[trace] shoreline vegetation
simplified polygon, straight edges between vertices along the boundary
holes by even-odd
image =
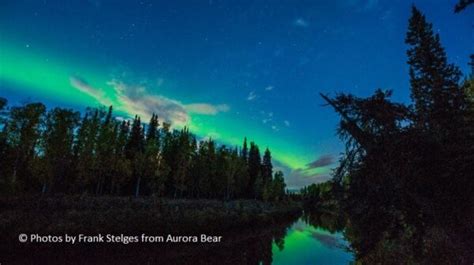
[[[138,236],[142,234],[161,236],[168,234],[176,236],[197,236],[205,234],[223,241],[205,248],[207,254],[218,256],[217,251],[239,245],[241,241],[251,247],[249,256],[230,255],[236,260],[242,260],[241,264],[255,263],[271,259],[273,242],[281,245],[287,227],[301,215],[302,205],[288,196],[282,171],[273,171],[271,152],[267,147],[262,156],[257,144],[245,138],[241,147],[220,145],[211,139],[201,139],[189,132],[188,128],[172,129],[170,124],[159,121],[155,113],[145,125],[137,115],[132,121],[114,119],[113,109],[87,109],[85,113],[59,107],[48,109],[41,102],[27,103],[21,106],[8,106],[6,99],[0,98],[0,157],[2,164],[0,168],[0,230],[1,236],[0,253],[11,253],[7,260],[31,262],[30,257],[48,260],[48,256],[54,255],[70,264],[70,259],[81,255],[82,250],[98,255],[111,255],[119,251],[136,254],[147,263],[147,255],[176,265],[176,257],[188,259],[188,265],[197,254],[202,257],[193,263],[210,260],[198,251],[203,247],[183,244],[178,247],[158,245],[128,244],[129,249],[115,244],[91,250],[89,246],[51,243],[40,244],[19,242],[19,234],[58,235],[121,235]],[[89,257],[79,257],[78,263],[87,261]]]
[[[335,209],[337,220],[343,220],[341,225],[355,255],[355,264],[471,264],[474,259],[473,243],[474,233],[474,90],[474,53],[471,58],[472,75],[464,75],[458,67],[448,62],[447,55],[441,44],[440,38],[422,12],[413,6],[405,41],[408,47],[407,52],[411,93],[411,102],[401,103],[391,101],[392,91],[377,89],[373,95],[363,98],[350,94],[340,93],[333,97],[321,94],[322,99],[341,117],[337,132],[345,147],[345,152],[334,170],[333,179],[325,183],[313,184],[302,189],[299,196],[309,205],[318,209]],[[460,12],[474,1],[460,1],[455,12]]]
[[[10,107],[6,99],[0,98],[0,211],[0,253],[10,253],[9,257],[2,261],[33,261],[27,257],[48,259],[48,255],[55,255],[68,264],[74,255],[81,256],[81,251],[90,250],[89,246],[46,243],[19,242],[19,234],[44,236],[55,235],[121,235],[138,236],[142,234],[153,236],[173,235],[177,237],[206,235],[220,242],[213,248],[206,246],[207,254],[219,256],[214,252],[244,242],[252,248],[248,257],[232,254],[235,260],[243,259],[242,264],[271,260],[273,242],[281,245],[287,227],[301,215],[302,205],[288,197],[283,172],[273,170],[272,157],[269,147],[261,154],[257,144],[244,138],[242,146],[231,147],[218,143],[210,138],[201,138],[191,133],[188,128],[174,129],[166,122],[160,122],[154,113],[146,125],[138,115],[132,120],[121,120],[114,117],[113,108],[88,109],[83,113],[70,109],[57,107],[49,109],[41,102],[32,102]],[[166,246],[160,250],[156,247],[130,244],[128,250],[121,246],[104,246],[92,252],[94,256],[119,251],[140,253],[144,251],[158,260],[176,264],[176,257],[190,259],[183,264],[190,264],[193,255],[204,255],[193,244],[178,247]],[[198,262],[203,262],[210,257],[201,257]],[[89,257],[77,258],[80,263]],[[148,262],[146,255],[139,255],[144,259]]]
[[[290,216],[300,217],[302,210],[301,203],[292,201],[272,202],[264,202],[256,200],[239,200],[227,201],[213,200],[173,199],[149,197],[145,198],[103,196],[99,197],[87,196],[29,196],[27,197],[0,197],[0,206],[2,213],[0,220],[0,226],[2,230],[2,237],[9,233],[16,238],[19,233],[55,234],[59,233],[82,234],[96,234],[101,233],[122,234],[157,233],[180,234],[204,232],[215,234],[246,227],[261,227],[270,225]]]
[[[305,187],[297,194],[288,194],[282,171],[274,172],[269,148],[261,156],[257,144],[251,142],[249,148],[246,137],[241,147],[218,146],[213,139],[199,140],[186,129],[172,130],[169,124],[160,122],[154,113],[146,126],[137,115],[132,121],[119,121],[113,118],[112,109],[88,109],[83,115],[71,109],[56,108],[49,110],[41,103],[29,103],[22,106],[7,107],[7,101],[0,98],[0,192],[0,230],[2,234],[0,253],[9,253],[9,259],[21,259],[26,252],[44,261],[56,254],[57,246],[18,243],[18,233],[57,234],[132,234],[148,233],[152,235],[201,233],[223,237],[223,243],[196,247],[184,244],[177,249],[167,245],[159,250],[155,247],[101,246],[90,256],[84,256],[82,251],[91,251],[92,246],[61,246],[57,263],[72,263],[68,257],[75,256],[78,262],[117,259],[117,265],[132,261],[144,263],[225,264],[272,264],[272,243],[283,249],[286,228],[300,216],[308,222],[327,228],[331,232],[342,231],[354,254],[355,264],[471,264],[473,260],[474,216],[473,192],[474,152],[474,55],[472,59],[473,73],[464,79],[459,68],[449,63],[440,39],[422,13],[414,5],[406,38],[412,103],[396,103],[391,100],[392,92],[379,89],[370,97],[362,98],[349,94],[337,94],[334,98],[320,94],[341,118],[337,132],[346,147],[330,181]],[[248,251],[241,255],[237,246]],[[460,12],[468,5],[457,7]]]
[[[150,197],[145,198],[101,196],[37,196],[0,197],[0,207],[2,211],[0,222],[2,237],[0,244],[0,253],[9,253],[2,257],[4,261],[19,262],[32,262],[31,257],[35,257],[35,262],[45,261],[49,264],[83,264],[88,262],[112,264],[130,264],[130,262],[156,262],[168,264],[248,264],[260,261],[270,261],[272,256],[272,243],[283,249],[283,239],[289,226],[302,215],[301,203],[292,201],[266,202],[255,200],[233,200],[229,201],[196,199],[173,199]],[[18,237],[20,233],[43,236],[52,235],[61,236],[67,234],[76,236],[81,234],[91,236],[106,235],[139,237],[143,234],[150,236],[173,236],[177,241],[180,236],[199,237],[203,234],[220,238],[218,243],[191,242],[193,243],[162,242],[149,243],[139,242],[126,244],[120,243],[65,244],[59,243],[18,243]],[[242,256],[236,248],[248,254]],[[53,255],[59,258],[52,262]]]
[[[287,201],[273,202],[264,202],[256,200],[237,200],[229,201],[213,200],[171,199],[151,197],[144,198],[78,195],[74,196],[46,196],[36,195],[34,196],[7,196],[0,198],[2,238],[0,242],[0,253],[8,253],[2,257],[13,264],[35,263],[62,264],[83,264],[87,263],[114,264],[148,263],[173,264],[271,264],[273,251],[282,251],[285,247],[285,240],[289,227],[299,219],[305,223],[327,231],[331,234],[344,231],[345,222],[344,215],[331,205],[325,203],[319,204],[315,207],[303,207],[303,202],[295,200],[295,195],[289,197]],[[43,237],[48,235],[61,236],[66,234],[76,236],[112,235],[118,237],[148,236],[199,237],[203,234],[223,238],[217,243],[189,242],[185,243],[167,242],[108,243],[39,243],[38,241],[25,243],[18,242],[19,233],[34,234]],[[330,235],[319,239],[327,246],[348,249],[342,245],[338,245]]]
[[[146,125],[137,114],[133,120],[122,120],[114,117],[112,105],[107,109],[88,109],[83,113],[70,109],[57,107],[49,109],[41,102],[27,103],[20,106],[8,106],[8,101],[0,96],[0,158],[3,165],[0,169],[0,193],[7,195],[29,195],[40,194],[47,195],[64,194],[68,195],[123,196],[145,197],[150,196],[178,199],[217,199],[221,200],[242,199],[256,199],[266,201],[283,201],[286,195],[284,176],[281,171],[274,172],[271,151],[267,147],[262,156],[257,144],[252,142],[248,145],[245,137],[241,147],[220,145],[211,138],[201,138],[191,133],[187,127],[173,130],[168,122],[159,122],[157,115],[153,114]]]

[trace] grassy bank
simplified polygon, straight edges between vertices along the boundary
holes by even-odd
[[[33,233],[49,234],[55,233],[151,233],[159,231],[166,232],[211,232],[215,233],[245,226],[263,226],[275,222],[280,218],[299,213],[300,209],[300,204],[290,202],[268,203],[252,200],[221,201],[213,200],[176,200],[157,198],[99,197],[78,196],[59,197],[8,197],[0,198],[0,208],[2,212],[0,219],[0,227],[2,234]]]
[[[245,264],[271,259],[272,242],[280,243],[286,232],[286,228],[300,216],[301,208],[299,204],[291,202],[269,203],[252,200],[223,201],[209,200],[177,200],[153,198],[93,197],[68,196],[64,197],[0,197],[0,253],[9,253],[2,258],[12,264],[36,263],[43,260],[51,264],[81,264],[96,262],[99,256],[102,264],[131,264],[135,262],[171,264],[189,264],[197,260],[203,264],[226,264],[221,261],[231,258],[228,264]],[[148,244],[144,243],[114,244],[95,243],[91,244],[41,243],[19,243],[18,238],[19,233],[47,235],[82,234],[88,235],[103,234],[138,236],[143,233],[149,235],[197,235],[204,234],[222,236],[222,241],[218,243],[160,243]],[[56,262],[50,263],[54,255]]]

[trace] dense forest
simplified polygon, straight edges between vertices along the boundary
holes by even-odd
[[[6,99],[0,98],[0,191],[4,195],[0,204],[14,217],[0,218],[0,226],[14,238],[29,228],[67,229],[80,232],[86,227],[93,233],[109,229],[115,233],[145,231],[178,230],[186,233],[204,228],[235,233],[232,238],[239,238],[238,245],[249,249],[250,255],[226,245],[219,245],[214,263],[221,263],[219,252],[223,249],[240,254],[231,256],[231,263],[268,264],[272,262],[272,243],[282,250],[289,220],[272,231],[263,231],[250,238],[240,232],[257,225],[275,226],[277,218],[301,216],[301,205],[305,206],[302,217],[305,222],[332,232],[341,231],[350,244],[356,264],[472,264],[474,257],[473,245],[474,229],[474,55],[471,55],[471,75],[464,75],[456,65],[449,62],[440,37],[422,12],[413,6],[405,38],[411,100],[403,103],[392,101],[392,90],[377,89],[373,95],[365,98],[343,92],[332,96],[321,94],[322,100],[340,116],[337,132],[345,147],[330,181],[308,185],[298,193],[286,194],[283,172],[273,170],[271,151],[267,148],[261,155],[258,145],[244,139],[242,147],[228,147],[210,139],[200,139],[185,128],[173,129],[169,123],[159,121],[155,113],[146,124],[137,116],[131,120],[115,119],[112,109],[88,109],[82,113],[71,109],[59,108],[48,109],[43,103],[27,103],[20,106],[9,106]],[[454,11],[460,15],[474,4],[473,0],[460,0]]]
[[[248,145],[245,138],[242,148],[229,148],[223,145],[219,146],[213,139],[199,140],[185,128],[173,131],[167,122],[160,123],[157,115],[153,114],[148,124],[143,124],[137,115],[132,121],[125,120],[121,121],[114,118],[112,109],[87,109],[84,115],[71,109],[55,108],[48,110],[43,103],[28,103],[21,106],[7,107],[7,100],[0,98],[1,121],[0,146],[0,189],[3,194],[80,194],[103,195],[153,195],[174,198],[200,198],[229,199],[244,198],[270,200],[281,200],[285,194],[285,183],[281,172],[273,173],[270,149],[266,149],[262,157],[258,147],[253,141]]]
[[[325,95],[320,95],[341,117],[338,133],[345,144],[346,150],[330,182],[308,186],[301,190],[301,197],[323,206],[326,202],[337,201],[339,209],[347,218],[345,233],[355,253],[358,264],[471,264],[474,259],[473,247],[474,229],[474,174],[474,54],[471,58],[472,74],[464,78],[459,68],[448,62],[445,50],[441,44],[439,35],[433,32],[433,26],[417,8],[413,7],[406,39],[412,102],[408,104],[397,103],[390,100],[393,91],[377,90],[372,97],[362,98],[349,94],[339,94],[332,98]],[[472,1],[462,1],[455,9],[458,13]]]

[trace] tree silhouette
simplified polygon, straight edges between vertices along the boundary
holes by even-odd
[[[406,42],[410,47],[407,52],[410,70],[411,95],[414,102],[416,114],[415,121],[419,127],[430,130],[430,129],[438,131],[449,126],[453,117],[460,117],[457,112],[462,111],[466,106],[464,90],[459,86],[461,76],[461,72],[457,67],[452,64],[447,63],[446,53],[440,43],[439,35],[432,32],[432,24],[426,22],[425,16],[414,6],[412,8],[412,16],[409,21],[409,26],[406,38]]]
[[[455,13],[458,13],[462,11],[468,7],[470,5],[474,3],[474,0],[458,0],[460,1],[456,4],[454,9]]]
[[[0,167],[0,188],[2,192],[13,194],[35,193],[50,194],[84,194],[97,195],[146,196],[150,195],[177,198],[207,198],[227,200],[241,198],[253,198],[262,199],[264,191],[268,185],[268,197],[281,199],[283,194],[274,195],[276,182],[272,181],[273,168],[270,151],[267,147],[262,161],[258,146],[252,141],[248,150],[246,137],[240,153],[238,147],[230,148],[224,145],[218,145],[213,139],[204,139],[198,143],[195,136],[185,127],[180,130],[172,130],[169,123],[163,122],[160,127],[157,114],[153,114],[148,124],[142,124],[140,117],[136,115],[133,121],[114,119],[112,105],[107,109],[87,109],[82,117],[79,112],[70,109],[56,108],[49,110],[41,103],[32,103],[17,107],[7,108],[7,100],[0,98],[1,129],[0,134],[0,160],[4,166]],[[280,186],[284,186],[283,179],[279,179]]]
[[[253,142],[251,142],[250,145],[248,163],[248,167],[249,181],[247,189],[247,194],[254,198],[259,197],[261,193],[260,193],[263,188],[263,182],[261,178],[261,158],[259,149],[257,145]]]
[[[335,171],[332,189],[342,190],[341,194],[334,192],[349,219],[350,226],[346,228],[352,247],[357,250],[357,259],[362,263],[414,264],[457,263],[472,259],[472,253],[466,245],[470,243],[472,211],[472,191],[474,187],[471,176],[474,169],[474,139],[472,102],[467,95],[467,88],[460,83],[461,73],[457,67],[448,63],[438,35],[433,34],[431,25],[417,8],[413,7],[406,40],[410,47],[407,51],[413,104],[408,106],[390,101],[391,91],[377,90],[372,97],[362,98],[340,93],[334,98],[320,95],[341,117],[338,133],[346,145],[346,152],[339,166]],[[310,186],[304,193],[324,200],[320,187],[310,192]]]

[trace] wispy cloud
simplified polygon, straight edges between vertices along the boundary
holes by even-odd
[[[197,114],[208,115],[215,115],[219,113],[220,112],[225,112],[229,111],[230,107],[229,106],[225,104],[215,105],[204,103],[195,103],[191,104],[185,105],[185,108],[188,112]]]
[[[331,179],[330,171],[326,167],[334,163],[334,155],[326,154],[321,156],[313,162],[307,164],[305,168],[292,169],[283,167],[288,177],[286,178],[287,182],[289,188],[298,188],[312,184],[317,183],[324,182]]]
[[[308,27],[309,25],[309,23],[305,20],[302,18],[297,18],[293,23],[295,26],[300,27]]]
[[[333,164],[334,162],[334,156],[329,154],[326,154],[319,157],[319,158],[312,162],[307,164],[307,169],[314,169],[327,166]]]
[[[285,181],[289,189],[299,189],[310,184],[324,182],[331,179],[330,172],[324,170],[320,172],[314,172],[314,170],[296,169],[292,169],[286,165],[283,164],[276,160],[274,162],[274,170],[276,171],[281,170],[284,174]]]
[[[270,85],[270,86],[265,87],[265,91],[272,91],[274,87]]]
[[[247,97],[248,102],[249,101],[252,101],[256,99],[257,96],[254,91],[251,91]]]
[[[119,106],[119,110],[122,110],[131,115],[139,114],[145,121],[150,118],[152,113],[157,114],[161,119],[176,125],[182,126],[188,122],[190,117],[184,106],[181,102],[159,95],[149,93],[145,87],[140,85],[130,85],[118,80],[112,80],[107,83],[114,89]]]
[[[284,120],[284,124],[286,127],[290,127],[290,122],[288,120]]]
[[[82,92],[87,94],[97,100],[100,104],[105,105],[111,105],[111,101],[106,98],[105,94],[102,90],[95,88],[88,84],[88,82],[81,78],[76,76],[71,76],[69,79],[71,85]]]
[[[231,108],[225,104],[214,105],[207,103],[199,103],[183,104],[182,102],[160,95],[152,93],[144,86],[131,84],[126,83],[117,79],[114,79],[106,83],[112,88],[113,100],[101,89],[89,85],[85,79],[78,77],[70,77],[70,82],[72,86],[96,99],[100,104],[107,105],[114,105],[115,109],[131,116],[138,115],[145,121],[149,119],[153,113],[157,114],[161,120],[169,122],[174,126],[182,126],[189,122],[190,118],[190,114],[211,115],[215,115],[221,112],[226,112]]]

